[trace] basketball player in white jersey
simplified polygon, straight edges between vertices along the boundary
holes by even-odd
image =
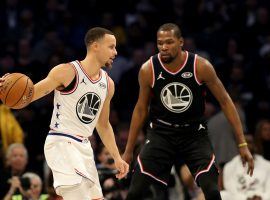
[[[86,34],[85,39],[85,43],[87,50],[87,54],[84,60],[57,65],[51,70],[46,78],[34,85],[34,94],[32,102],[48,94],[54,90],[54,108],[51,121],[49,134],[46,139],[44,148],[46,160],[53,173],[54,181],[54,185],[56,192],[66,200],[75,200],[103,199],[103,195],[101,189],[97,172],[95,165],[93,152],[88,137],[92,135],[94,128],[96,128],[102,141],[109,151],[114,159],[116,169],[120,172],[115,176],[119,179],[124,178],[129,170],[129,165],[121,159],[115,140],[113,130],[109,121],[110,101],[114,93],[114,84],[111,78],[100,68],[103,66],[111,67],[113,60],[117,54],[116,47],[116,39],[112,32],[103,28],[97,27],[89,30]],[[0,88],[5,78],[5,77],[0,79]]]

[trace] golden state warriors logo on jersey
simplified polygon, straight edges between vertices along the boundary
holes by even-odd
[[[193,98],[193,96],[191,90],[184,84],[177,82],[172,82],[174,83],[167,84],[162,90],[160,94],[160,97],[161,101],[166,108],[170,111],[176,113],[181,113],[187,110],[190,106],[192,102]]]
[[[76,111],[77,115],[81,122],[88,124],[92,122],[95,119],[96,115],[97,114],[101,104],[101,100],[99,96],[95,93],[91,92],[89,93],[87,93],[82,96],[77,103],[76,107]]]

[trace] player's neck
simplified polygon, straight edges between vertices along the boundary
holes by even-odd
[[[182,51],[182,49],[179,53],[179,54],[172,62],[167,64],[165,63],[163,63],[164,66],[171,71],[177,71],[184,66],[184,64],[186,61],[187,56],[187,52],[186,51]]]
[[[100,74],[100,70],[102,66],[100,64],[97,60],[97,59],[91,56],[86,57],[83,61],[82,59],[81,64],[83,68],[89,77],[94,80],[98,79]]]

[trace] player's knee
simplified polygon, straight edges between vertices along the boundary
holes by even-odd
[[[95,187],[88,179],[83,178],[81,182],[81,183],[73,185],[61,186],[56,188],[56,194],[57,194],[63,197],[64,200],[84,199],[88,199],[92,196],[99,197],[95,199],[97,199],[103,196],[100,187],[100,191],[99,193],[92,189]],[[92,195],[91,193],[92,191]]]
[[[206,200],[221,200],[221,198],[219,190],[216,188],[204,188],[203,191],[204,195]]]
[[[127,199],[125,200],[135,200],[142,199],[146,190],[148,190],[150,185],[151,185],[152,181],[152,180],[150,177],[146,175],[141,173],[139,167],[137,166],[133,175],[130,187],[128,193]]]
[[[217,167],[212,166],[209,172],[201,174],[198,178],[198,182],[200,187],[201,187],[204,194],[206,200],[221,200],[220,191],[219,192],[218,181],[218,172],[216,168]]]
[[[127,199],[125,200],[133,200],[140,199],[140,198],[142,195],[143,191],[143,187],[141,187],[141,184],[143,184],[143,182],[136,181],[132,181],[131,185],[129,189]]]
[[[143,187],[142,188],[139,181],[135,181],[134,183],[134,180],[131,184],[131,186],[130,186],[126,200],[135,200],[142,199],[143,195],[144,192]],[[141,182],[142,184],[145,182]]]
[[[140,194],[134,190],[129,190],[126,200],[136,200],[140,198]]]

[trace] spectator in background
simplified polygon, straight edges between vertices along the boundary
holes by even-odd
[[[43,180],[44,186],[44,190],[48,195],[48,199],[46,200],[63,200],[63,198],[61,196],[57,195],[53,186],[53,177],[52,172],[49,168],[48,165],[47,167],[49,171],[47,175],[47,178],[46,176],[44,182]]]
[[[256,167],[254,169],[254,173],[252,177],[251,177],[246,174],[247,168],[241,167],[242,160],[239,155],[235,157],[229,162],[224,166],[223,175],[223,181],[224,189],[221,193],[223,200],[269,200],[270,194],[269,187],[270,189],[270,162],[264,159],[261,155],[257,154],[257,149],[252,135],[246,135],[246,139],[249,148],[254,158],[254,163]]]
[[[104,194],[105,199],[108,200],[123,200],[124,198],[122,196],[121,191],[121,187],[119,183],[113,178],[108,178],[103,182],[102,186]],[[126,192],[122,195],[126,196],[127,192],[127,189]]]
[[[10,189],[6,195],[4,199],[5,200],[11,200],[15,199],[22,200],[20,199],[29,200],[44,200],[48,199],[48,195],[44,194],[41,194],[42,190],[42,181],[40,177],[36,174],[31,172],[26,172],[28,173],[23,174],[21,178],[20,179],[17,177],[12,177],[11,181],[11,185]],[[14,194],[18,188],[20,192],[20,194]]]
[[[113,177],[116,172],[117,172],[115,167],[113,158],[112,157],[106,147],[102,144],[100,144],[97,149],[96,153],[97,157],[97,167],[101,184],[109,177]]]
[[[132,111],[135,106],[139,92],[138,93],[139,89],[138,76],[140,68],[145,59],[145,54],[144,49],[143,49],[137,48],[139,49],[134,50],[132,55],[131,64],[132,67],[125,72],[120,80],[117,90],[118,91],[119,99],[116,103],[116,106],[118,110],[120,119],[123,121],[130,121],[131,117]],[[132,91],[132,95],[126,95],[131,91]]]
[[[270,161],[270,120],[268,119],[264,119],[262,120],[261,120],[257,123],[255,135],[256,141],[256,143],[258,147],[258,151],[262,154],[264,158]]]
[[[97,157],[98,161],[97,168],[99,175],[100,180],[104,195],[105,199],[108,200],[122,200],[123,198],[120,192],[122,188],[123,190],[125,189],[121,187],[121,183],[117,181],[114,177],[117,172],[115,167],[113,158],[112,157],[106,147],[102,144],[100,144],[97,149]]]
[[[1,187],[0,194],[0,199],[4,197],[4,196],[8,191],[10,187],[9,183],[9,179],[13,179],[14,181],[13,183],[18,185],[18,177],[20,177],[25,171],[28,161],[28,154],[27,150],[23,144],[19,143],[14,143],[9,146],[6,153],[6,167],[2,172],[1,170],[0,183]],[[15,194],[19,192],[15,191]]]
[[[116,130],[117,138],[116,136],[116,141],[118,145],[120,152],[124,152],[125,146],[127,141],[129,129],[129,123],[118,123],[118,124],[115,129]],[[139,143],[143,143],[143,141],[139,141]]]
[[[8,148],[10,144],[15,143],[23,143],[24,136],[23,131],[20,125],[16,119],[13,114],[8,107],[0,103],[0,145],[1,149],[0,156],[1,160],[4,161],[4,155],[6,155],[7,148]]]
[[[14,55],[12,53],[6,52],[4,54],[0,56],[0,67],[1,65],[0,70],[1,74],[9,73],[14,71],[15,66],[15,62]],[[8,48],[7,46],[6,48]]]

